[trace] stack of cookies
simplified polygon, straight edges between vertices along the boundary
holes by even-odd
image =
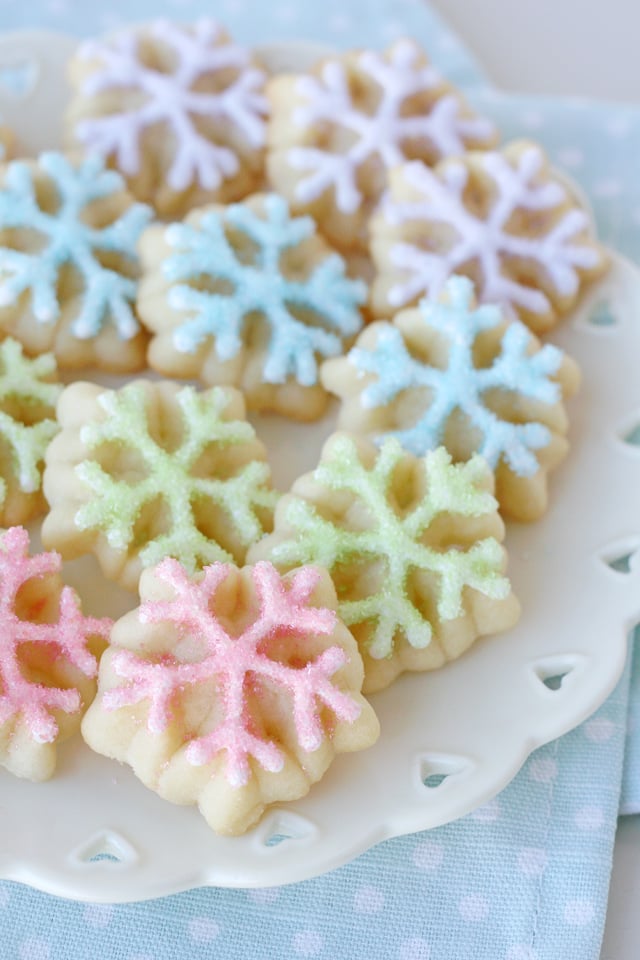
[[[129,765],[146,785],[177,804],[197,804],[214,831],[238,835],[254,825],[267,806],[303,796],[338,754],[374,744],[380,728],[367,694],[382,690],[406,671],[432,671],[464,653],[478,638],[512,628],[521,612],[508,580],[504,521],[536,521],[547,510],[549,474],[568,452],[566,399],[579,388],[579,368],[562,350],[539,339],[575,307],[586,285],[606,271],[607,259],[579,197],[531,141],[500,145],[497,131],[434,69],[416,43],[402,39],[385,52],[353,51],[323,59],[304,74],[273,76],[213,20],[183,26],[160,21],[81,45],[69,69],[73,92],[66,121],[68,151],[8,162],[0,171],[0,519],[8,529],[0,537],[0,763],[19,776],[42,780],[54,772],[56,742],[79,731],[92,749]],[[338,400],[337,422],[315,468],[280,494],[273,490],[267,452],[246,416],[257,411],[309,422],[326,416],[332,396]],[[61,560],[96,555],[102,575],[132,592],[131,610],[115,624],[82,615],[78,597],[60,581]],[[41,513],[44,553],[31,557],[24,523]],[[86,367],[127,377],[112,389],[76,377]]]

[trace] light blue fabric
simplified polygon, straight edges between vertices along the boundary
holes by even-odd
[[[471,816],[440,829],[384,843],[333,874],[289,887],[255,892],[206,889],[141,904],[100,907],[62,901],[13,883],[0,884],[1,947],[2,960],[149,960],[319,958],[345,960],[597,960],[605,915],[612,848],[620,796],[631,669],[629,665],[614,694],[594,717],[567,736],[535,752],[514,782],[495,800]],[[422,40],[438,65],[456,82],[473,87],[478,104],[495,115],[506,137],[526,134],[548,145],[553,159],[580,182],[593,200],[604,239],[630,255],[640,256],[640,112],[633,108],[502,97],[490,91],[477,95],[484,79],[462,47],[419,0],[269,0],[167,0],[160,11],[157,0],[0,0],[0,28],[45,27],[88,33],[160,13],[182,19],[215,12],[239,39],[249,42],[296,36],[343,47],[352,44],[379,46],[402,32]],[[630,714],[638,734],[629,737],[623,809],[640,809],[640,708]],[[640,669],[632,680],[640,702]]]
[[[422,0],[265,0],[165,0],[161,3],[156,0],[0,0],[0,29],[52,29],[80,35],[112,30],[121,24],[162,17],[185,21],[204,16],[214,16],[221,20],[238,40],[251,44],[280,40],[303,39],[339,48],[353,46],[380,48],[399,36],[409,35],[420,39],[428,47],[431,60],[455,82],[462,85],[485,83],[483,75],[471,56],[457,38]]]

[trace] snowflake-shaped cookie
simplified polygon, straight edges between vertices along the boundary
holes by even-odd
[[[197,803],[211,827],[219,833],[240,834],[254,824],[269,804],[301,797],[324,773],[336,753],[361,749],[374,743],[379,729],[374,713],[360,693],[364,671],[354,640],[335,614],[336,595],[327,573],[316,568],[304,567],[283,578],[268,562],[241,569],[218,562],[192,578],[177,561],[169,559],[143,574],[140,584],[141,605],[115,624],[110,648],[101,661],[98,697],[83,723],[83,736],[94,750],[130,764],[145,784],[173,803]]]
[[[272,194],[255,196],[241,204],[193,211],[184,224],[152,227],[143,237],[141,250],[145,271],[139,290],[138,309],[146,325],[156,334],[149,348],[149,364],[163,374],[190,378],[198,377],[209,383],[241,386],[250,409],[273,410],[305,420],[322,415],[327,397],[319,382],[318,360],[340,354],[363,324],[358,306],[367,297],[364,283],[347,278],[343,261],[318,235],[310,217],[291,218],[285,199]]]
[[[111,626],[111,620],[89,618],[82,615],[78,597],[71,588],[62,584],[60,556],[52,552],[29,556],[29,535],[22,527],[13,527],[0,534],[0,764],[16,775],[34,780],[44,780],[51,776],[55,768],[57,744],[78,730],[82,713],[95,694],[98,657],[106,644]]]
[[[159,20],[143,27],[124,30],[105,41],[90,41],[82,45],[71,66],[71,79],[76,92],[67,117],[71,143],[101,155],[125,175],[134,196],[153,204],[162,215],[180,215],[191,207],[214,199],[233,200],[250,192],[261,173],[267,104],[262,92],[266,75],[255,66],[248,50],[234,44],[214,20],[203,19],[187,27]]]
[[[323,383],[343,400],[338,427],[379,440],[390,433],[417,456],[444,444],[456,460],[467,460],[476,450],[485,458],[496,475],[496,495],[504,512],[520,520],[536,520],[547,507],[547,473],[567,454],[567,418],[562,399],[576,391],[580,376],[575,363],[554,345],[542,346],[521,322],[507,322],[501,309],[494,305],[475,306],[473,286],[468,278],[455,276],[446,281],[441,301],[422,301],[418,308],[400,312],[392,323],[376,322],[366,329],[346,358],[327,362],[323,369]]]
[[[338,592],[338,612],[356,638],[365,666],[365,693],[387,687],[403,670],[428,670],[460,655],[480,636],[509,628],[518,619],[519,607],[503,574],[507,556],[500,544],[504,530],[491,492],[493,480],[485,462],[478,456],[456,466],[442,447],[420,460],[403,450],[395,439],[386,439],[379,452],[371,442],[337,433],[327,441],[317,470],[298,479],[277,506],[274,532],[250,550],[250,561],[267,558],[283,571],[310,562],[328,569]]]
[[[480,301],[505,305],[537,334],[547,330],[574,305],[585,283],[605,270],[607,257],[594,238],[593,222],[568,184],[551,170],[540,146],[518,141],[497,152],[472,153],[442,163],[432,170],[416,162],[397,167],[391,175],[389,196],[371,223],[372,253],[379,274],[372,286],[371,303],[375,316],[386,317],[397,308],[415,303],[423,295],[437,297],[451,274],[462,273],[474,279]]]
[[[332,242],[341,249],[366,244],[366,224],[369,216],[386,186],[388,170],[412,158],[431,164],[471,148],[488,148],[496,141],[495,129],[489,121],[473,114],[460,94],[438,74],[415,43],[404,38],[383,53],[354,51],[322,61],[309,75],[281,75],[269,81],[268,94],[272,108],[269,129],[268,171],[272,185],[290,201],[293,210],[312,213]]]
[[[129,371],[144,366],[145,339],[131,305],[135,297],[138,266],[136,247],[140,234],[150,218],[150,209],[133,202],[118,174],[104,169],[101,159],[93,156],[77,166],[60,153],[46,152],[35,161],[14,161],[0,172],[0,329],[18,338],[32,354],[53,350],[61,366],[78,367],[93,364],[114,371]]]
[[[232,389],[216,388],[200,393],[193,388],[165,382],[136,381],[114,392],[86,382],[66,387],[57,409],[62,430],[47,451],[43,490],[52,508],[43,525],[42,535],[45,546],[58,548],[66,559],[94,551],[106,576],[135,591],[142,568],[153,565],[168,555],[178,558],[191,572],[212,561],[243,561],[247,547],[270,528],[275,500],[264,449],[244,415],[242,396]]]
[[[58,431],[55,415],[55,407],[61,388],[56,381],[56,366],[54,357],[48,353],[34,359],[24,358],[21,345],[10,337],[0,343],[0,523],[7,525],[25,522],[45,508],[45,502],[41,490],[41,477],[46,447]]]
[[[15,138],[12,129],[2,122],[2,118],[0,118],[0,160],[6,161],[10,159],[14,151]]]

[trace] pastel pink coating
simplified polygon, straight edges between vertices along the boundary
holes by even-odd
[[[60,554],[50,552],[29,556],[29,535],[23,527],[13,527],[0,536],[0,726],[16,716],[20,718],[36,742],[45,743],[54,742],[59,728],[51,711],[60,710],[66,713],[76,713],[82,705],[78,689],[65,689],[32,682],[23,675],[20,660],[20,647],[24,644],[51,645],[55,654],[77,668],[87,677],[96,677],[98,664],[87,645],[88,638],[97,636],[107,639],[113,622],[107,618],[97,619],[83,616],[75,590],[65,585],[60,594],[58,621],[51,623],[39,623],[20,619],[14,609],[19,589],[31,580],[61,571]]]
[[[206,567],[200,580],[192,580],[179,562],[168,557],[155,568],[155,578],[171,586],[175,597],[167,601],[145,601],[138,610],[139,621],[145,624],[172,623],[177,629],[177,646],[184,642],[200,644],[201,659],[185,662],[170,653],[153,663],[127,650],[118,651],[113,658],[114,671],[128,683],[103,693],[103,705],[108,711],[150,700],[147,727],[150,733],[162,733],[170,723],[173,705],[181,696],[188,696],[188,687],[214,680],[224,717],[215,729],[190,741],[185,755],[194,766],[211,762],[220,752],[226,751],[225,773],[229,783],[237,788],[246,784],[250,777],[249,757],[253,757],[266,771],[279,772],[285,760],[279,746],[259,735],[248,708],[247,686],[265,682],[290,694],[297,739],[304,752],[318,750],[325,736],[319,715],[320,704],[329,708],[338,720],[352,724],[360,714],[360,705],[333,684],[330,677],[348,661],[344,649],[333,645],[301,667],[273,658],[274,645],[281,654],[283,640],[293,640],[296,652],[304,657],[304,638],[331,635],[336,623],[335,611],[308,605],[320,575],[316,567],[301,567],[285,583],[271,563],[259,562],[251,570],[258,608],[254,619],[238,634],[231,634],[212,609],[217,591],[234,570],[230,564],[216,563]]]

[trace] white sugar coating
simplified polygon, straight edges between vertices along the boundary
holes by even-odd
[[[389,255],[391,262],[405,276],[389,290],[388,303],[397,309],[423,295],[437,299],[450,275],[472,261],[477,261],[481,276],[478,293],[479,300],[522,308],[534,314],[544,314],[551,309],[550,298],[540,285],[532,286],[505,271],[505,257],[533,263],[544,273],[546,284],[561,297],[574,297],[579,289],[580,270],[595,269],[601,261],[601,252],[581,238],[590,222],[586,212],[574,206],[567,207],[545,233],[536,236],[513,232],[507,225],[516,212],[547,213],[560,208],[570,200],[567,190],[559,180],[538,178],[545,166],[544,153],[533,144],[522,150],[513,165],[500,151],[487,152],[482,159],[482,172],[493,184],[496,194],[486,215],[476,214],[464,203],[470,172],[464,160],[450,161],[440,175],[417,161],[403,167],[403,180],[417,195],[417,199],[407,201],[388,199],[383,208],[388,224],[421,223],[451,227],[453,238],[445,252],[437,252],[403,241],[393,244]]]
[[[240,170],[236,152],[225,144],[213,143],[198,130],[196,118],[212,119],[231,126],[253,148],[264,146],[266,102],[262,94],[264,74],[252,66],[248,50],[225,41],[218,23],[202,18],[191,31],[159,19],[150,26],[150,38],[169,49],[175,59],[174,71],[165,73],[147,66],[140,57],[140,37],[134,30],[120,32],[108,42],[91,41],[81,45],[79,57],[98,61],[98,67],[85,78],[81,93],[89,97],[117,91],[139,90],[143,100],[116,113],[80,120],[75,127],[75,136],[87,148],[104,156],[114,155],[118,168],[127,175],[138,174],[141,164],[141,137],[148,128],[161,122],[166,124],[175,141],[173,157],[167,173],[167,181],[172,190],[181,191],[195,181],[207,190],[213,190]],[[216,91],[201,91],[196,87],[202,77],[219,74],[223,76],[231,69],[233,78]]]
[[[310,128],[317,124],[344,129],[352,135],[353,143],[342,153],[316,146],[296,146],[288,151],[287,160],[294,169],[309,171],[296,185],[296,198],[303,203],[312,202],[330,188],[334,188],[336,206],[344,213],[355,213],[363,198],[357,179],[360,167],[374,154],[387,169],[398,165],[406,158],[405,145],[407,141],[424,140],[429,142],[437,157],[444,157],[464,151],[468,139],[489,139],[493,134],[493,125],[485,119],[464,114],[460,99],[451,92],[439,97],[429,111],[407,115],[403,110],[406,100],[417,94],[436,90],[444,83],[435,68],[423,62],[418,46],[407,40],[394,44],[387,57],[372,51],[363,52],[358,56],[357,67],[364,79],[374,84],[381,94],[376,109],[369,114],[354,102],[346,67],[338,60],[330,60],[323,65],[320,76],[304,76],[297,81],[298,92],[304,102],[294,111],[293,120],[299,127]]]

